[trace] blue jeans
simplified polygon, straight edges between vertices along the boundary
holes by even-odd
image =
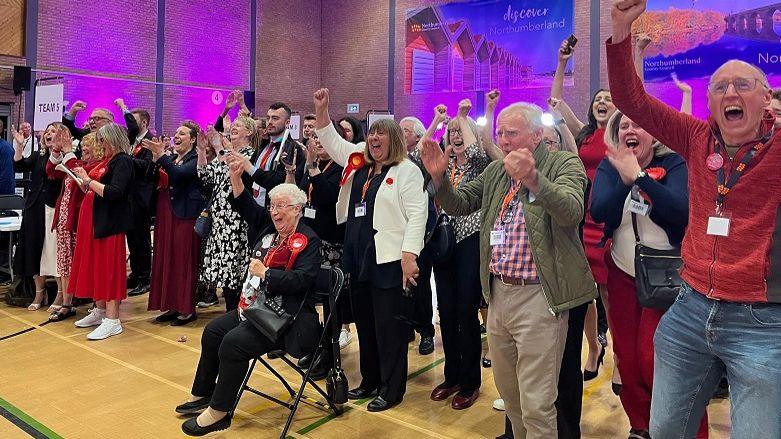
[[[651,411],[650,434],[655,439],[694,438],[708,402],[725,371],[730,385],[732,439],[781,438],[781,352],[781,304],[747,304],[724,302],[710,299],[684,284],[675,302],[662,318],[655,335],[655,364]]]

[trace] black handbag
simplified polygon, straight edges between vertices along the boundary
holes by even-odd
[[[197,218],[195,222],[194,229],[195,233],[201,238],[205,238],[209,235],[213,225],[213,220],[211,212],[212,205],[216,195],[218,188],[214,188],[214,193],[210,199],[207,205]]]
[[[256,290],[256,299],[247,308],[242,311],[243,316],[257,329],[272,342],[277,342],[293,322],[294,317],[282,307],[282,295],[269,296],[266,289],[266,283],[262,282]]]
[[[425,239],[424,247],[432,263],[436,264],[448,260],[452,255],[455,245],[455,232],[453,226],[450,222],[449,216],[443,213],[438,216],[435,226]]]
[[[635,250],[635,279],[637,299],[641,306],[646,307],[666,310],[673,304],[679,293],[682,283],[680,272],[682,265],[681,252],[679,248],[670,250],[659,250],[648,247],[641,244],[637,225],[636,214],[632,212],[632,221],[636,241]]]

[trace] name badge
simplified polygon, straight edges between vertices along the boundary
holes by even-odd
[[[304,217],[306,218],[315,219],[316,215],[316,210],[313,208],[309,207],[305,207],[304,212]]]
[[[651,206],[640,201],[630,200],[628,208],[630,212],[641,215],[646,216],[648,215]]]
[[[363,203],[359,203],[355,205],[355,217],[364,217],[366,214],[366,204],[365,202]]]
[[[490,233],[490,245],[493,246],[500,245],[504,243],[505,239],[505,232],[502,228],[502,230],[492,230]]]
[[[717,216],[709,217],[707,229],[706,234],[714,236],[721,236],[726,237],[729,235],[730,223],[730,218]]]

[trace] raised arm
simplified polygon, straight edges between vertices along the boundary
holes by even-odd
[[[562,150],[571,152],[578,154],[577,144],[574,136],[570,130],[560,110],[562,106],[563,101],[552,97],[548,99],[548,105],[549,111],[553,117],[556,127],[561,135],[561,144]]]
[[[690,116],[679,112],[646,93],[641,80],[636,74],[632,61],[630,32],[632,24],[645,9],[646,0],[624,0],[613,5],[611,11],[613,34],[606,44],[610,88],[613,101],[619,110],[641,126],[659,141],[682,154],[687,160],[689,151],[689,141],[694,132],[709,130],[707,122],[695,119]]]
[[[633,59],[635,70],[641,81],[644,81],[644,60],[646,48],[651,41],[651,39],[646,33],[641,33],[633,36]]]
[[[365,150],[365,143],[353,144],[341,138],[338,134],[331,121],[328,108],[329,102],[329,91],[326,87],[316,91],[313,96],[315,108],[317,134],[321,144],[335,162],[344,168],[351,153]]]
[[[486,122],[480,131],[480,140],[482,148],[492,160],[499,160],[503,158],[504,154],[494,141],[494,126],[495,110],[500,97],[500,91],[495,89],[485,95],[485,116]]]
[[[692,114],[692,89],[690,85],[686,83],[680,81],[675,73],[673,73],[672,78],[677,88],[681,91],[682,95],[682,99],[681,103],[680,112],[686,114]]]
[[[68,112],[68,113],[63,116],[62,122],[69,130],[74,138],[80,140],[91,131],[87,129],[82,129],[75,126],[75,120],[79,112],[83,111],[88,106],[85,102],[78,99],[71,107]]]
[[[561,44],[557,52],[557,67],[554,76],[551,91],[551,97],[558,99],[563,99],[563,86],[566,69],[567,64],[574,54],[574,48],[569,46],[567,38]]]

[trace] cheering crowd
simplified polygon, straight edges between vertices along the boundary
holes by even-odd
[[[366,131],[358,120],[331,120],[328,88],[313,92],[314,113],[303,117],[303,139],[294,141],[286,129],[292,110],[281,101],[270,106],[264,116],[252,115],[239,92],[231,93],[215,123],[205,128],[185,120],[170,138],[151,135],[149,112],[114,102],[125,117],[122,128],[107,109],[93,109],[85,127],[75,127],[75,117],[88,106],[77,100],[60,123],[49,124],[36,147],[28,123],[15,130],[13,168],[31,176],[13,268],[18,276],[34,277],[35,292],[29,311],[46,307],[45,278],[55,277],[59,291],[48,311],[50,321],[64,321],[78,314],[76,299],[87,299],[96,305],[74,325],[94,328],[86,338],[99,341],[121,333],[120,301],[149,292],[148,309],[162,312],[153,320],[183,326],[197,319],[196,308],[224,298],[226,313],[206,324],[190,399],[175,409],[180,414],[197,414],[181,426],[186,434],[197,436],[228,428],[239,389],[252,359],[280,348],[312,370],[313,379],[323,379],[334,363],[328,354],[311,358],[322,327],[311,291],[321,265],[341,267],[349,283],[337,306],[342,348],[352,340],[351,324],[358,333],[361,383],[348,392],[349,399],[372,398],[367,411],[383,411],[402,403],[406,390],[408,345],[420,332],[419,354],[434,351],[431,275],[435,282],[445,379],[429,395],[459,411],[471,407],[480,395],[481,367],[491,367],[500,398],[493,406],[507,412],[504,438],[579,438],[584,382],[597,377],[611,333],[616,366],[612,383],[630,423],[629,438],[708,438],[707,404],[721,380],[729,382],[733,438],[781,437],[781,348],[781,275],[779,187],[781,101],[759,68],[741,61],[728,61],[712,74],[707,91],[709,120],[690,117],[692,89],[676,80],[684,98],[679,112],[644,92],[641,56],[650,39],[631,33],[631,24],[645,11],[645,0],[614,0],[612,8],[612,37],[606,43],[610,87],[594,93],[585,123],[577,118],[563,95],[564,69],[575,48],[564,40],[546,114],[535,104],[520,102],[506,106],[493,118],[501,95],[496,89],[486,95],[486,124],[479,127],[470,116],[472,103],[464,98],[454,111],[438,104],[428,128],[416,117],[377,120]],[[294,317],[285,332],[267,331],[256,310],[263,299]],[[481,313],[490,351],[481,347]],[[589,352],[581,365],[584,332]],[[238,105],[240,114],[231,121],[227,112]]]

